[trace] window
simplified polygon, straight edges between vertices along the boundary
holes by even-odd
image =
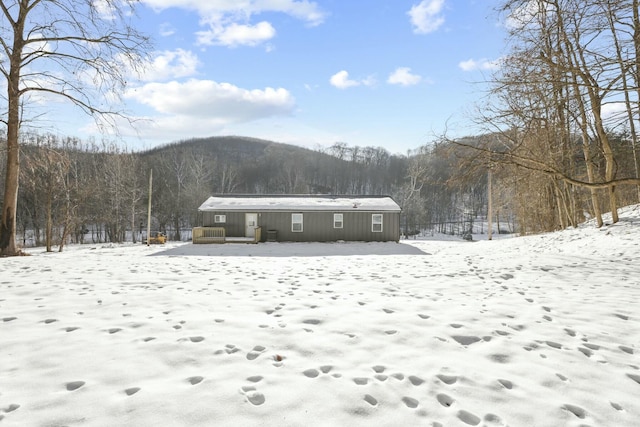
[[[214,215],[214,222],[217,223],[226,223],[226,215]]]
[[[303,232],[303,214],[299,213],[293,213],[291,216],[291,231],[294,232]]]
[[[333,217],[334,228],[339,229],[343,228],[343,214],[339,214],[335,213]]]
[[[383,230],[383,215],[381,214],[372,214],[372,232],[382,232]]]

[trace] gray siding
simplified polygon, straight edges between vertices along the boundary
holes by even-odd
[[[275,230],[279,241],[306,242],[310,241],[323,242],[343,240],[348,241],[398,241],[400,236],[400,212],[380,212],[362,211],[356,212],[350,211],[346,212],[302,211],[259,211],[249,213],[258,213],[258,224],[262,229],[263,240],[267,239],[268,231]],[[227,211],[229,212],[219,211],[214,212],[204,211],[202,215],[202,226],[215,227],[225,227],[226,235],[230,237],[239,237],[245,235],[245,212]],[[291,213],[303,213],[303,232],[291,232]],[[383,214],[383,232],[372,232],[372,214]],[[343,228],[335,229],[333,221],[334,213],[343,213]],[[226,224],[214,224],[214,215],[226,215]]]
[[[245,212],[230,212],[216,211],[214,212],[202,212],[202,226],[207,227],[223,227],[227,236],[232,237],[242,237],[245,233]],[[215,215],[226,215],[226,223],[214,223]]]

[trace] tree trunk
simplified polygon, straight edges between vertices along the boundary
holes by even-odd
[[[5,189],[2,208],[2,220],[0,224],[0,256],[16,256],[19,252],[16,243],[16,218],[19,182],[19,134],[20,118],[19,114],[20,108],[19,102],[20,98],[19,86],[20,82],[20,69],[22,50],[24,43],[21,38],[24,25],[24,16],[21,16],[16,23],[15,35],[12,53],[10,72],[7,91],[8,101],[7,126],[7,162],[5,182]]]

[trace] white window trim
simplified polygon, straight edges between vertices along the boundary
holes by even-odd
[[[371,229],[372,232],[383,232],[383,214],[372,214],[372,218]],[[379,230],[375,230],[377,225],[379,225]],[[379,219],[377,222],[377,217],[379,217]]]
[[[222,214],[224,215],[214,215],[214,222],[217,223],[226,223],[226,215]]]
[[[336,229],[342,229],[344,225],[344,218],[343,214],[339,213],[334,213],[333,218],[333,228]],[[336,218],[339,217],[339,220]],[[339,227],[338,225],[339,223]]]
[[[303,218],[304,218],[302,213],[292,213],[291,216],[291,231],[294,232],[303,232],[304,227],[303,226]],[[300,228],[299,230],[295,229],[295,225],[298,225],[299,223]],[[296,221],[294,218],[299,215],[299,221]]]

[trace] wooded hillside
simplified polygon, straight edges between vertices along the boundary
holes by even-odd
[[[402,207],[402,232],[407,235],[434,231],[453,234],[486,233],[488,167],[480,150],[489,136],[438,141],[403,155],[391,154],[383,148],[349,146],[343,143],[315,150],[264,140],[234,136],[184,140],[140,152],[122,149],[119,145],[87,143],[71,138],[61,139],[51,135],[29,134],[22,144],[18,221],[19,238],[22,245],[44,245],[51,251],[53,246],[71,242],[107,242],[140,241],[141,231],[146,228],[149,175],[153,169],[152,229],[166,232],[171,240],[188,240],[191,227],[198,225],[197,208],[209,195],[226,193],[247,194],[296,194],[391,195]],[[534,233],[565,227],[560,218],[564,213],[547,181],[539,179],[534,172],[516,165],[496,162],[492,167],[493,220],[494,232],[521,232]],[[590,215],[589,191],[576,189],[573,195],[576,210]],[[620,203],[634,203],[635,191],[620,191]],[[574,162],[585,164],[577,143]],[[621,165],[621,173],[631,173],[633,162]],[[603,170],[604,165],[594,165],[597,170]]]

